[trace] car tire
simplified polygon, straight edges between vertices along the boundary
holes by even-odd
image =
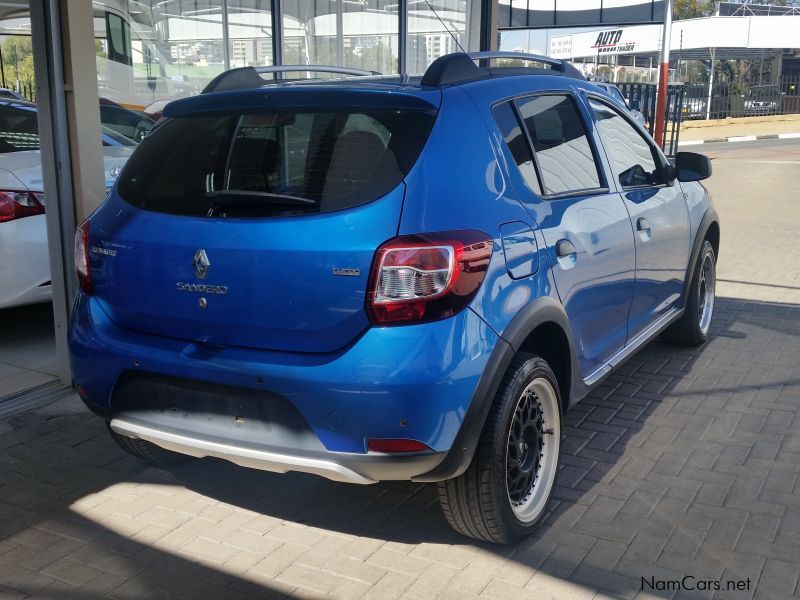
[[[561,427],[560,392],[554,373],[545,360],[532,354],[520,354],[514,358],[498,390],[471,463],[463,475],[437,483],[439,501],[446,519],[455,530],[470,537],[495,543],[509,544],[532,533],[545,516],[559,466]]]
[[[684,312],[682,316],[663,332],[662,338],[665,342],[675,345],[689,347],[696,347],[701,345],[708,339],[715,302],[716,264],[716,256],[713,246],[709,241],[705,240],[693,272]]]
[[[111,436],[118,445],[127,453],[135,457],[150,463],[158,465],[178,465],[189,461],[193,457],[166,450],[148,441],[123,436],[109,429]]]

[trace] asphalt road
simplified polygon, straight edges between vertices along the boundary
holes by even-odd
[[[710,144],[685,147],[689,151],[702,152],[712,158],[714,174],[706,183],[720,216],[722,237],[718,269],[718,295],[723,296],[800,304],[800,139]]]

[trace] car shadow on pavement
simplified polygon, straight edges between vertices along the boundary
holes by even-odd
[[[450,570],[446,586],[468,593],[503,596],[502,590],[591,597],[595,589],[615,597],[632,597],[643,590],[643,578],[656,582],[678,580],[687,575],[701,579],[751,579],[749,592],[723,597],[750,598],[760,577],[762,589],[791,596],[795,589],[774,590],[770,570],[776,560],[800,563],[800,488],[794,488],[800,469],[800,438],[792,427],[800,401],[800,306],[718,297],[711,341],[699,349],[679,349],[655,341],[643,349],[566,415],[561,467],[550,511],[541,528],[528,539],[509,547],[474,542],[451,531],[437,505],[435,487],[402,482],[362,486],[336,483],[300,473],[274,474],[241,468],[209,458],[165,470],[145,466],[116,448],[99,421],[80,410],[67,414],[47,410],[28,413],[0,425],[0,512],[0,585],[30,591],[20,572],[75,599],[95,596],[102,576],[151,598],[179,593],[176,587],[206,588],[209,597],[282,595],[307,582],[303,580],[304,550],[312,570],[328,547],[333,574],[339,553],[389,572],[403,569],[403,554]],[[283,566],[273,550],[248,548],[254,533],[297,551],[298,572],[288,575],[293,558]],[[399,561],[395,567],[370,555],[382,547]],[[465,575],[476,556],[483,562],[481,577]],[[672,597],[676,590],[644,589],[655,596]],[[216,555],[202,543],[227,547],[228,554]],[[69,570],[88,569],[85,583]]]

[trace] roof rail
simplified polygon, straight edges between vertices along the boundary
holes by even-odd
[[[424,75],[421,82],[423,86],[439,87],[443,85],[450,85],[489,77],[493,73],[488,66],[488,61],[492,59],[506,59],[540,63],[548,66],[552,73],[578,79],[584,79],[583,75],[573,65],[566,61],[539,55],[505,51],[495,51],[491,52],[453,53],[438,58],[429,66]],[[513,74],[531,74],[517,71]],[[481,68],[474,63],[480,60]]]
[[[201,93],[209,93],[223,91],[261,87],[267,83],[261,74],[272,74],[275,82],[279,80],[279,74],[290,72],[312,72],[341,74],[351,76],[365,76],[382,75],[379,72],[327,65],[275,65],[273,66],[253,67],[251,66],[231,69],[218,75],[208,83]]]

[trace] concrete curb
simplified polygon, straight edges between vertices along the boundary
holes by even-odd
[[[785,133],[758,135],[723,137],[718,137],[702,140],[698,140],[679,142],[679,146],[687,146],[711,143],[736,142],[742,142],[769,139],[795,139],[800,138],[800,132],[795,133]]]

